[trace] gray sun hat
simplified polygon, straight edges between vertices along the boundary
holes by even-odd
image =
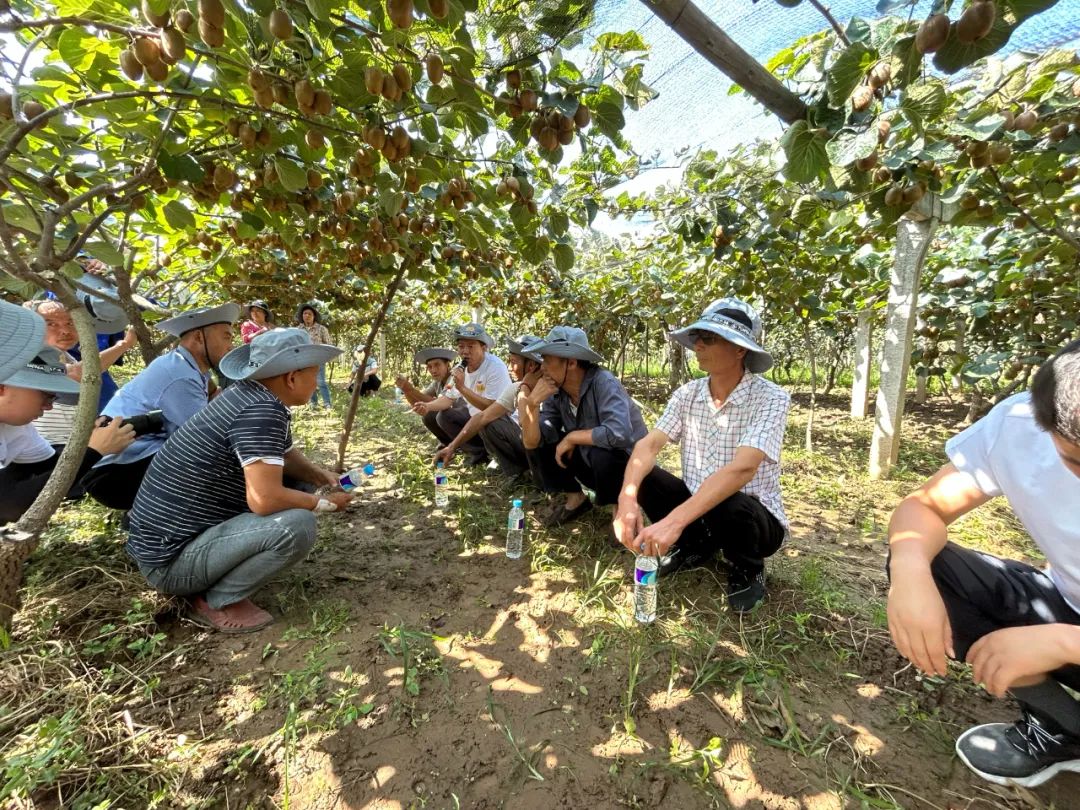
[[[591,349],[586,333],[580,328],[568,326],[555,326],[542,341],[528,346],[530,354],[539,355],[547,355],[570,359],[575,359],[598,363],[603,362],[603,358]]]
[[[235,348],[223,357],[219,365],[221,372],[231,380],[260,380],[298,370],[322,365],[340,355],[343,350],[326,344],[314,344],[305,330],[298,328],[281,328],[267,331],[255,336],[251,342]]]
[[[50,347],[43,347],[26,364],[2,381],[4,385],[41,391],[56,394],[56,402],[66,405],[77,404],[79,392],[79,383],[67,377],[67,370],[57,350]]]
[[[475,323],[468,323],[456,328],[453,333],[454,340],[475,340],[483,342],[489,350],[494,344],[494,340],[486,331],[482,325]]]
[[[274,320],[273,314],[268,305],[264,300],[258,299],[247,304],[243,309],[245,319],[251,319],[251,310],[255,308],[263,310],[267,321],[270,322]]]
[[[762,323],[755,309],[741,300],[729,297],[716,300],[709,304],[698,319],[689,325],[669,334],[670,338],[686,348],[694,349],[694,342],[690,336],[692,332],[707,331],[719,335],[728,341],[748,350],[744,362],[746,369],[754,373],[762,373],[773,366],[773,357],[760,346]]]
[[[433,347],[429,347],[420,350],[415,353],[413,357],[414,362],[422,365],[433,359],[441,359],[451,363],[457,356],[457,352],[451,349]]]
[[[165,320],[160,321],[155,325],[157,329],[171,335],[179,337],[191,330],[222,323],[232,323],[236,321],[240,312],[240,307],[232,302],[215,306],[204,306],[187,311]]]
[[[127,314],[119,303],[117,290],[111,283],[94,274],[86,273],[78,280],[81,285],[101,292],[103,295],[94,295],[83,290],[77,290],[77,297],[94,320],[96,332],[100,334],[111,334],[121,332],[129,325],[129,319]]]
[[[529,334],[522,334],[517,339],[507,338],[506,343],[509,353],[518,355],[526,359],[538,362],[542,362],[541,356],[530,350],[531,346],[543,342],[539,337]]]
[[[32,310],[0,300],[0,383],[6,382],[7,378],[21,369],[36,356],[44,344],[45,328],[44,318]]]

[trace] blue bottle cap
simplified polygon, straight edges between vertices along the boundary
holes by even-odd
[[[366,475],[370,476],[375,473],[375,467],[373,463],[369,463],[364,466],[363,471]]]
[[[522,500],[518,499],[514,499],[512,503],[513,507],[518,508],[522,507]]]
[[[443,463],[442,461],[438,461],[436,465],[439,469],[443,468]]]

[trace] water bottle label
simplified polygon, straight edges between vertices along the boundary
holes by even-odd
[[[525,517],[516,518],[509,518],[508,523],[508,530],[524,530],[525,522]]]
[[[635,580],[638,584],[645,585],[655,585],[657,582],[657,570],[644,570],[635,568]]]
[[[435,478],[435,482],[437,486],[445,485],[447,482],[447,476],[444,474],[436,474]]]
[[[354,489],[358,486],[358,482],[354,477],[354,471],[347,472],[339,478],[339,483],[344,491],[348,492]]]

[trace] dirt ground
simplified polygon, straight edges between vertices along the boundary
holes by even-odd
[[[319,542],[309,560],[274,583],[257,599],[280,618],[274,626],[247,637],[212,635],[180,618],[176,604],[133,591],[155,607],[149,630],[163,634],[153,688],[116,696],[107,714],[153,750],[148,763],[171,763],[164,793],[126,794],[110,806],[262,808],[653,808],[721,807],[820,810],[839,808],[1071,808],[1080,779],[1068,775],[1035,792],[993,787],[972,777],[952,753],[952,739],[970,723],[1014,719],[1013,707],[980,694],[960,666],[949,680],[920,678],[892,649],[883,621],[884,523],[900,492],[940,462],[941,439],[956,429],[959,415],[942,406],[910,416],[911,446],[897,481],[878,484],[861,475],[870,425],[851,425],[835,400],[821,406],[814,454],[801,450],[805,410],[799,402],[788,437],[785,495],[794,536],[770,565],[770,597],[763,608],[742,619],[726,611],[722,568],[692,571],[661,582],[658,623],[642,629],[630,617],[631,559],[607,537],[608,510],[598,509],[576,526],[548,532],[531,520],[526,554],[514,562],[502,554],[502,528],[511,492],[487,472],[451,467],[451,506],[434,511],[427,458],[435,443],[409,415],[380,400],[363,402],[350,460],[376,462],[378,473],[350,511],[321,518]],[[297,434],[313,454],[329,460],[340,418],[306,411],[297,416]],[[12,806],[75,806],[88,783],[74,778],[63,793],[47,785]],[[993,514],[969,530],[975,535],[999,524],[998,544],[1018,534],[1006,515]],[[37,581],[20,625],[24,634],[52,588]],[[124,567],[117,538],[99,535],[86,542],[111,544],[103,566]],[[48,634],[63,634],[68,626],[61,607]]]

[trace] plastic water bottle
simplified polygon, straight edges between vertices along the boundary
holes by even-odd
[[[436,463],[435,480],[435,507],[446,507],[449,501],[448,486],[448,478],[442,461]]]
[[[342,488],[346,492],[350,492],[367,482],[375,473],[375,467],[371,462],[362,467],[358,467],[348,471],[340,477],[339,482]]]
[[[393,401],[395,405],[401,405],[403,400],[403,393],[399,386],[395,386],[394,389]]]
[[[509,513],[505,552],[508,559],[518,559],[522,555],[525,520],[525,514],[522,508],[522,501],[516,498],[512,503],[512,508]]]
[[[635,567],[634,600],[635,618],[640,624],[649,624],[656,620],[658,561],[654,556],[640,555],[636,558]]]

